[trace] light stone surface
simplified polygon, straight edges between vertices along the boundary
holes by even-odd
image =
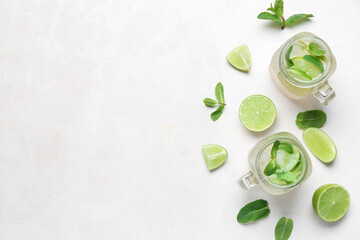
[[[301,12],[312,13],[316,16],[310,21],[282,31],[274,24],[256,19],[257,14],[270,5],[270,0],[253,1],[237,0],[152,1],[128,0],[0,0],[0,240],[61,240],[68,239],[91,240],[118,239],[126,240],[243,239],[272,239],[275,225],[280,216],[290,217],[295,221],[291,239],[324,239],[328,240],[359,239],[360,199],[360,163],[357,150],[360,145],[359,106],[360,2],[356,0],[338,1],[316,0],[285,1],[285,16]],[[302,132],[294,123],[297,112],[311,109],[324,109],[329,117],[323,129],[332,137],[338,149],[338,157],[332,165],[325,165],[313,157],[313,175],[300,188],[286,195],[274,197],[257,188],[247,192],[242,191],[237,182],[238,178],[248,171],[247,153],[254,144],[265,136],[281,131],[289,131],[302,140]],[[330,82],[338,95],[328,107],[322,107],[312,100],[294,102],[282,95],[270,79],[268,68],[272,54],[285,40],[302,31],[309,31],[323,38],[331,47],[338,61],[338,68]],[[346,187],[351,195],[351,206],[347,216],[338,223],[328,224],[316,217],[311,206],[312,195],[316,188],[324,183],[337,183]],[[249,133],[241,124],[237,115],[238,107],[244,98],[256,93],[265,95],[272,99],[278,110],[276,123],[268,131],[258,134]],[[235,218],[242,205],[258,198],[268,199],[271,209],[270,216],[255,224],[239,225]],[[221,168],[213,172],[207,171],[201,152],[201,146],[210,143],[220,144],[229,151],[229,159]],[[211,110],[203,105],[202,98],[214,96],[214,87],[219,80],[224,84],[227,105],[223,116],[214,124],[209,117]],[[244,43],[248,44],[253,62],[250,72],[246,74],[233,69],[224,58],[233,48]]]

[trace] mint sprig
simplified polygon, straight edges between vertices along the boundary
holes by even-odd
[[[286,28],[284,27],[286,26],[290,26],[294,24],[307,19],[311,17],[315,17],[311,14],[295,14],[286,19],[286,21],[283,15],[284,9],[283,4],[284,6],[283,0],[276,0],[273,7],[271,3],[271,6],[266,10],[271,12],[262,12],[256,17],[259,19],[276,21],[280,24],[282,29]]]
[[[223,112],[224,108],[226,104],[225,103],[224,92],[224,88],[221,82],[220,82],[216,85],[215,90],[215,94],[217,101],[213,99],[209,98],[205,98],[203,101],[206,106],[209,107],[213,107],[218,106],[218,108],[213,112],[212,112],[210,116],[213,121],[214,121],[218,120],[221,116]]]

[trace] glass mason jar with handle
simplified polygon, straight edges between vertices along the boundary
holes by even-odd
[[[294,100],[301,99],[311,94],[323,105],[327,105],[330,100],[334,98],[335,93],[328,83],[329,79],[336,69],[336,60],[330,48],[326,42],[312,33],[307,32],[303,32],[292,37],[283,44],[275,53],[272,58],[269,69],[271,77],[277,86],[285,95]],[[296,65],[293,66],[289,66],[286,60],[286,55],[292,46],[292,50],[290,54],[291,61]],[[308,49],[314,46],[321,50],[321,54],[315,53],[315,56],[311,56],[311,51]],[[304,60],[304,55],[308,55],[307,59],[314,60],[315,65],[311,62]],[[320,61],[320,69],[316,68],[319,66],[316,62],[319,62]]]
[[[251,170],[241,178],[239,182],[243,189],[247,190],[259,184],[264,190],[273,195],[278,195],[283,194],[301,185],[310,175],[312,171],[312,166],[311,161],[304,147],[296,137],[290,133],[286,132],[280,132],[267,137],[259,142],[253,147],[248,156],[249,165]],[[274,170],[269,172],[269,165],[271,169],[271,161],[274,161],[275,158]],[[273,146],[277,144],[277,148]]]

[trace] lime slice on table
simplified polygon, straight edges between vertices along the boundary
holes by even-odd
[[[313,209],[322,220],[329,222],[334,222],[339,220],[344,217],[347,212],[349,208],[350,202],[350,196],[347,190],[343,187],[339,185],[335,184],[327,184],[320,187],[314,192],[312,200]]]
[[[250,131],[259,132],[263,131],[267,129],[272,125],[275,120],[276,116],[276,110],[275,106],[271,100],[265,96],[261,95],[252,95],[243,100],[239,108],[239,116],[240,120],[245,127]]]
[[[303,138],[305,143],[311,152],[321,161],[325,163],[330,163],[335,160],[335,159],[337,155],[337,150],[335,145],[331,138],[322,130],[318,128],[307,128],[303,133]]]
[[[241,71],[247,72],[250,70],[251,64],[251,56],[248,48],[246,44],[244,44],[240,46],[231,51],[226,58],[229,63],[235,68]]]
[[[202,148],[203,155],[208,169],[211,170],[218,168],[220,166],[227,160],[228,154],[226,150],[226,149],[219,145],[211,144],[207,145],[204,145]]]
[[[294,63],[294,67],[304,72],[308,75],[313,79],[317,77],[322,73],[320,69],[314,64],[308,61],[307,61],[302,57],[295,57],[291,59]]]

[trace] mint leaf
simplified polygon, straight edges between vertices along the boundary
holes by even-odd
[[[305,60],[312,63],[313,64],[320,69],[321,72],[324,72],[324,66],[321,60],[316,57],[315,57],[311,55],[305,55],[303,56],[304,60]]]
[[[237,216],[237,221],[240,223],[246,223],[259,220],[260,219],[264,218],[269,215],[270,211],[267,200],[259,199],[245,205],[239,212]]]
[[[310,42],[310,44],[308,46],[308,51],[309,51],[311,55],[316,56],[321,56],[325,54],[325,52],[322,48],[322,47],[318,45],[318,44],[314,42]]]
[[[283,217],[278,222],[275,228],[275,240],[288,240],[292,232],[293,228],[293,221],[291,218],[287,218]]]
[[[275,13],[277,17],[281,18],[283,15],[283,0],[276,0],[274,6],[274,13]]]
[[[268,20],[272,20],[277,22],[280,23],[281,27],[285,26],[284,25],[283,21],[280,20],[280,18],[273,14],[267,12],[263,12],[261,13],[256,17],[259,19]]]
[[[326,113],[320,110],[309,110],[311,111],[300,112],[297,116],[296,120],[296,124],[299,128],[304,129],[311,127],[315,127],[318,128],[322,127],[325,123],[327,119]]]
[[[211,113],[210,118],[211,116],[212,121],[215,121],[219,119],[223,112],[224,108],[223,104],[222,106],[221,104],[215,111]]]
[[[290,26],[294,24],[295,23],[299,22],[303,20],[305,20],[311,17],[315,17],[311,14],[297,14],[293,15],[286,20],[285,23],[286,26]]]
[[[211,107],[213,107],[218,103],[214,100],[209,98],[205,98],[203,101],[206,106]]]
[[[277,177],[278,180],[280,181],[284,181],[288,184],[292,183],[296,181],[296,176],[290,171],[284,171],[282,172],[276,173]]]
[[[285,142],[281,142],[279,146],[279,150],[280,149],[288,153],[289,154],[293,154],[294,150],[293,152],[293,146],[289,143]]]
[[[215,91],[215,95],[217,99],[219,102],[220,103],[225,103],[224,94],[224,90],[223,86],[221,82],[219,82],[216,86]]]
[[[267,165],[264,170],[264,174],[267,176],[269,176],[275,173],[277,169],[277,164],[275,160],[271,159]]]
[[[290,59],[291,51],[292,53],[293,46],[290,46],[286,52],[285,55],[285,59],[287,63],[288,66],[290,67],[294,66],[294,62]]]
[[[276,159],[276,154],[278,150],[280,143],[280,141],[278,140],[276,140],[273,145],[272,149],[271,150],[271,157],[272,159]]]

